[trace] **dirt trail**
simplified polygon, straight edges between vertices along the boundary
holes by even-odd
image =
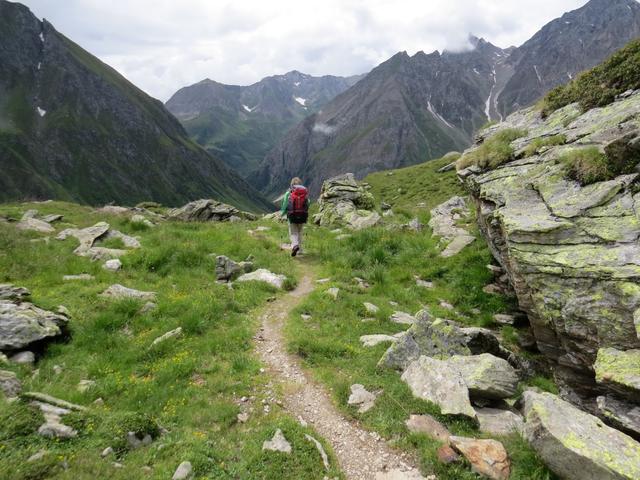
[[[256,348],[274,382],[282,386],[285,393],[282,400],[285,408],[293,417],[306,422],[317,430],[331,445],[347,478],[351,480],[373,480],[377,478],[377,474],[393,470],[407,471],[407,477],[391,477],[382,476],[378,478],[422,478],[414,467],[409,457],[392,449],[376,434],[363,429],[355,422],[346,418],[336,410],[324,388],[312,380],[310,376],[302,370],[299,359],[287,353],[283,330],[288,315],[314,288],[314,277],[310,267],[301,262],[302,277],[296,289],[268,305],[261,318],[262,325],[257,336]]]

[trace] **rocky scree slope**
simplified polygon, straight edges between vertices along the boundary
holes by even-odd
[[[577,104],[568,105],[543,119],[539,111],[532,108],[514,113],[502,123],[479,132],[478,143],[459,161],[465,166],[464,159],[501,132],[518,131],[521,136],[509,144],[511,160],[492,169],[472,165],[457,172],[475,202],[479,225],[497,261],[504,267],[515,290],[521,308],[526,311],[539,349],[554,365],[555,375],[564,398],[604,418],[607,423],[640,437],[640,424],[636,413],[640,404],[640,190],[638,182],[640,123],[640,91],[626,93],[607,106],[582,112]],[[569,177],[572,172],[598,167],[602,163],[627,166],[601,181],[577,182]]]
[[[0,49],[0,164],[3,174],[0,184],[0,200],[31,198],[58,198],[94,204],[112,202],[134,204],[140,201],[153,200],[169,205],[176,205],[195,198],[212,196],[248,209],[259,210],[270,208],[269,204],[236,174],[191,141],[179,123],[159,102],[138,89],[119,74],[61,34],[46,20],[40,21],[23,5],[0,0],[0,33],[3,39]]]
[[[279,195],[292,175],[305,171],[314,196],[318,193],[323,179],[347,172],[355,172],[359,179],[372,172],[411,165],[439,157],[452,150],[461,150],[471,144],[474,131],[488,120],[501,120],[507,114],[533,103],[546,92],[596,64],[640,34],[640,5],[634,0],[592,0],[583,7],[552,21],[521,47],[502,49],[474,37],[470,38],[470,51],[459,53],[446,52],[418,53],[410,58],[405,52],[399,53],[376,68],[361,81],[330,102],[319,112],[304,119],[266,156],[259,171],[248,179],[267,195]]]
[[[357,82],[362,76],[341,77],[328,75],[319,78],[296,71],[292,71],[285,74],[267,77],[256,83],[248,86],[227,85],[208,79],[180,89],[166,102],[166,106],[182,123],[192,139],[244,176],[249,176],[257,167],[264,157],[284,135],[288,130],[308,115],[317,111],[336,96]]]

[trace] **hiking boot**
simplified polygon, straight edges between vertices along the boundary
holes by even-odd
[[[301,248],[297,245],[292,248],[291,256],[294,257],[297,255],[300,249]]]

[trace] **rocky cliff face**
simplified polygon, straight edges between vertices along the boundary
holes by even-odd
[[[250,86],[225,85],[208,79],[181,89],[170,98],[166,106],[181,122],[194,140],[245,176],[250,175],[264,157],[284,135],[286,131],[310,114],[314,113],[331,100],[357,82],[362,76],[343,77],[331,76],[316,77],[296,71],[292,71],[285,74],[268,77]]]
[[[638,144],[640,133],[640,90],[607,106],[582,113],[574,103],[543,119],[534,108],[516,112],[503,123],[479,132],[479,144],[506,129],[520,129],[524,136],[511,143],[515,159],[488,171],[472,166],[458,173],[475,201],[479,225],[495,257],[505,269],[516,292],[520,306],[527,312],[539,350],[551,360],[564,397],[600,415],[613,424],[624,424],[627,431],[640,435],[640,423],[636,415],[640,398],[640,192],[637,172],[582,186],[567,177],[568,161],[578,153],[595,147],[606,154],[609,161],[621,157],[640,163]],[[564,139],[563,145],[544,146],[548,141],[550,137]]]
[[[371,172],[411,165],[442,156],[449,151],[462,149],[470,146],[474,130],[490,120],[500,120],[509,113],[533,103],[551,88],[568,81],[578,73],[597,64],[640,34],[640,5],[634,0],[591,0],[585,6],[549,23],[530,40],[518,48],[500,49],[483,40],[470,38],[470,52],[418,53],[412,57],[401,52],[376,68],[356,85],[334,99],[318,113],[307,118],[293,129],[265,158],[259,171],[249,180],[268,195],[279,195],[291,176],[304,174],[313,193],[317,194],[324,179],[346,172],[354,172],[359,179]]]
[[[47,21],[40,21],[23,5],[0,0],[0,162],[0,201],[30,198],[59,198],[95,204],[110,202],[133,204],[145,200],[154,200],[170,205],[177,205],[196,198],[214,197],[251,209],[269,208],[269,204],[237,175],[190,140],[177,120],[157,101],[138,89],[115,71],[62,35]]]

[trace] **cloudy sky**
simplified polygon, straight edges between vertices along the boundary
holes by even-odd
[[[39,17],[48,19],[60,31],[115,68],[148,93],[164,101],[179,88],[207,78],[226,83],[247,85],[269,75],[283,73],[295,69],[315,75],[327,74],[348,75],[366,72],[398,51],[414,52],[463,48],[469,31],[500,46],[520,45],[547,22],[567,11],[580,7],[586,0],[318,0],[139,0],[117,1],[91,0],[21,0]]]

